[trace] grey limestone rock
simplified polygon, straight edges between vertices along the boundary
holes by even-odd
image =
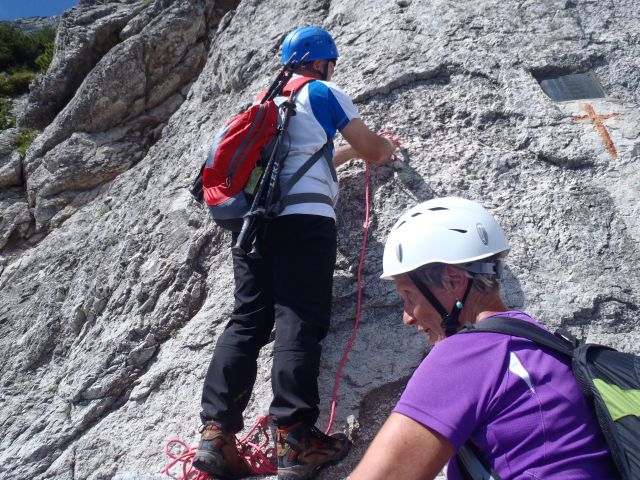
[[[12,128],[0,131],[0,190],[7,187],[21,185],[22,183],[22,155],[15,151],[16,143],[16,138],[20,130]]]
[[[435,196],[456,195],[479,201],[495,214],[512,242],[502,289],[509,307],[528,311],[550,327],[564,325],[580,336],[638,354],[640,206],[639,19],[635,1],[500,0],[462,1],[313,1],[293,4],[279,0],[161,0],[121,2],[85,1],[62,17],[53,67],[34,87],[23,121],[46,127],[22,160],[0,141],[0,363],[0,477],[156,479],[169,459],[161,449],[173,437],[196,443],[201,385],[216,341],[234,305],[228,234],[216,227],[186,191],[219,125],[249,103],[278,69],[278,47],[287,31],[302,24],[320,25],[332,31],[341,52],[334,80],[353,98],[364,120],[375,130],[392,130],[403,140],[402,163],[370,168],[371,222],[364,267],[361,325],[340,383],[334,429],[348,432],[356,444],[345,461],[321,474],[320,478],[347,478],[426,351],[426,340],[401,325],[401,302],[390,283],[379,280],[385,235],[405,208]],[[336,370],[353,330],[364,218],[365,168],[356,159],[340,167],[341,197],[337,213],[339,237],[331,330],[322,347],[320,428],[326,426]],[[598,77],[608,97],[555,103],[541,90],[538,80],[544,76],[588,71]],[[258,382],[246,413],[247,427],[269,410],[271,353],[268,345],[259,358]],[[16,177],[13,160],[23,167]]]
[[[7,22],[25,33],[28,34],[47,28],[57,28],[59,21],[59,16],[53,16],[49,17],[43,16],[37,16],[33,17],[29,17]]]
[[[22,162],[24,155],[15,150],[19,131],[15,127],[0,132],[0,251],[9,243],[18,242],[33,233],[32,228],[33,218],[28,206],[24,192],[22,170]]]
[[[24,163],[30,205],[35,208],[36,228],[47,230],[51,220],[57,225],[75,211],[73,204],[77,195],[109,180],[139,161],[162,133],[158,130],[185,100],[181,90],[194,79],[204,64],[206,53],[205,43],[209,27],[214,24],[215,7],[205,2],[154,2],[146,6],[141,2],[113,2],[81,5],[63,16],[56,45],[60,52],[49,70],[33,88],[21,122],[28,125],[41,123],[26,120],[54,100],[64,107],[31,146]],[[104,154],[109,158],[100,172],[91,166],[103,164]],[[64,87],[65,91],[52,89],[47,82]],[[112,144],[100,149],[104,136]],[[54,107],[50,112],[55,114],[60,108]],[[68,76],[76,75],[77,82]],[[51,100],[42,101],[42,95]]]

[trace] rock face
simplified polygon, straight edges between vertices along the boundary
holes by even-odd
[[[0,478],[163,478],[159,471],[168,460],[161,448],[172,436],[196,442],[201,384],[215,343],[233,306],[228,234],[214,226],[186,190],[217,128],[268,83],[278,65],[278,45],[289,30],[303,24],[321,25],[334,33],[341,55],[334,80],[352,96],[366,122],[375,130],[394,130],[404,143],[402,167],[371,167],[372,222],[365,265],[361,327],[344,371],[337,404],[335,429],[349,431],[355,441],[354,453],[320,478],[345,478],[356,463],[425,351],[425,340],[401,325],[401,303],[391,284],[378,280],[385,234],[408,206],[435,196],[456,195],[478,200],[498,217],[512,243],[502,291],[509,306],[532,313],[551,327],[565,325],[577,334],[638,354],[640,167],[640,27],[635,1],[574,2],[565,0],[397,1],[313,1],[294,4],[280,0],[184,0],[86,1],[62,16],[53,64],[35,83],[20,124],[45,128],[24,156],[13,150],[15,130],[0,135],[0,393]],[[341,198],[338,214],[339,254],[335,275],[332,329],[325,341],[320,382],[322,400],[320,426],[326,425],[335,373],[354,324],[365,193],[364,165],[353,160],[340,168]],[[604,99],[555,103],[543,93],[536,77],[593,71],[609,95]],[[267,347],[260,357],[259,379],[245,418],[248,425],[268,410],[270,353]]]

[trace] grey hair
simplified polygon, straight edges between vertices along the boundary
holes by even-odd
[[[500,274],[474,273],[465,269],[468,264],[452,265],[464,272],[465,276],[471,280],[472,287],[484,294],[490,293],[500,285]],[[417,277],[429,287],[443,287],[444,270],[447,264],[441,263],[434,263],[418,268],[416,271]],[[483,260],[483,263],[501,263],[501,259],[505,255],[499,254]]]

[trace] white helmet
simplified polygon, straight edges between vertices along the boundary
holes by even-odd
[[[426,201],[412,208],[403,214],[393,227],[387,239],[384,250],[382,279],[389,280],[396,275],[410,272],[422,266],[433,263],[458,264],[468,264],[464,268],[476,273],[497,273],[494,265],[476,261],[510,250],[509,244],[501,228],[492,216],[479,204],[462,198],[446,197]]]

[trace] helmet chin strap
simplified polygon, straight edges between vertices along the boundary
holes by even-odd
[[[471,281],[469,281],[462,300],[456,302],[452,311],[448,312],[437,299],[424,282],[420,280],[416,272],[412,271],[413,272],[408,272],[408,276],[423,295],[439,313],[442,319],[441,325],[444,330],[447,337],[457,333],[459,326],[459,316],[465,302],[471,289]]]

